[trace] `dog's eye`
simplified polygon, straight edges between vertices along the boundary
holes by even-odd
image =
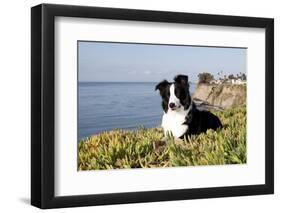
[[[168,88],[165,89],[161,91],[160,90],[160,95],[161,95],[163,99],[168,99],[170,96],[170,92]]]
[[[178,98],[179,96],[180,98],[181,92],[180,88],[175,88],[175,94]]]

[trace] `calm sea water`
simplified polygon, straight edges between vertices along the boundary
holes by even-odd
[[[124,129],[134,129],[141,126],[148,128],[154,127],[160,125],[163,112],[161,105],[161,98],[155,88],[156,83],[128,83],[86,82],[79,82],[79,108],[78,117],[79,123],[78,134],[80,139],[108,130],[119,128]],[[190,92],[193,93],[195,89],[195,84],[190,84]]]

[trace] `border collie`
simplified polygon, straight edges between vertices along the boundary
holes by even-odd
[[[159,90],[162,98],[162,107],[164,111],[164,114],[162,118],[162,126],[166,135],[171,133],[176,138],[184,138],[184,136],[195,134],[199,134],[205,132],[209,129],[213,129],[215,130],[222,127],[222,125],[218,117],[208,111],[202,111],[197,109],[195,104],[192,100],[190,95],[189,90],[188,76],[182,75],[177,75],[174,79],[173,84],[165,80],[156,85],[155,90]]]

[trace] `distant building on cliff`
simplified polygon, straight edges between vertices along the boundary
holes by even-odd
[[[214,79],[209,82],[210,84],[214,84],[218,85],[223,84],[228,84],[241,85],[246,84],[247,80],[246,82],[246,75],[241,73],[239,76],[238,73],[236,77],[232,74],[227,77],[228,76],[224,75],[224,78],[219,78],[218,80]]]

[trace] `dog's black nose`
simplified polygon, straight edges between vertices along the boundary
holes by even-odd
[[[175,106],[175,103],[171,102],[173,103],[169,103],[169,107],[171,108],[175,108],[176,104]]]

